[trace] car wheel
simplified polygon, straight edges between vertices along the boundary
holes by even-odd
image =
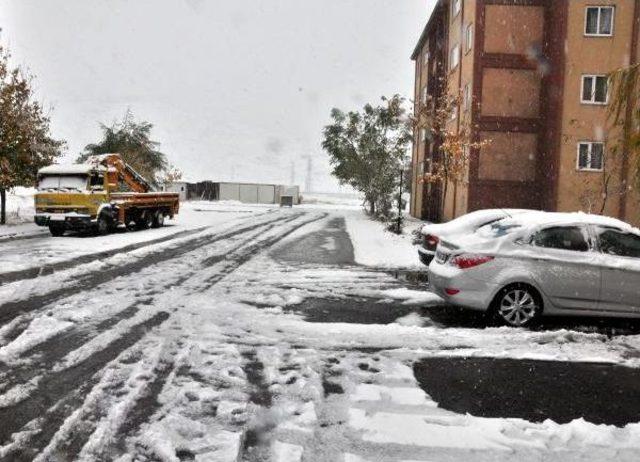
[[[49,225],[49,230],[52,236],[57,237],[58,237],[62,236],[65,232],[65,227],[63,226]]]
[[[509,286],[502,290],[496,298],[494,309],[494,314],[500,322],[512,327],[526,327],[536,322],[542,314],[542,302],[538,293],[529,286],[522,284]]]

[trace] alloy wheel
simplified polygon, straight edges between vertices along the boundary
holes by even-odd
[[[507,291],[502,298],[498,307],[498,313],[503,320],[510,325],[518,327],[523,326],[531,322],[538,315],[539,307],[534,296],[528,290],[519,288]]]

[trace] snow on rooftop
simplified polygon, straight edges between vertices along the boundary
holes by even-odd
[[[55,164],[45,167],[41,168],[38,173],[41,175],[47,174],[48,175],[63,175],[67,174],[72,175],[77,175],[88,174],[92,171],[98,170],[103,171],[107,170],[103,167],[97,167],[93,165],[89,164],[75,164],[65,165]]]

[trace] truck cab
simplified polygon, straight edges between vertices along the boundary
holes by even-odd
[[[67,166],[55,165],[43,168],[39,171],[37,181],[37,192],[35,196],[35,224],[42,226],[47,226],[52,230],[52,234],[61,234],[67,229],[88,230],[97,227],[97,220],[102,207],[108,203],[107,167],[80,164]]]

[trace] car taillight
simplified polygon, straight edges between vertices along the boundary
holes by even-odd
[[[439,241],[439,237],[432,235],[425,235],[424,238],[424,242],[426,247],[429,247],[434,248],[438,245]]]
[[[451,265],[455,266],[461,269],[467,269],[475,267],[494,260],[494,257],[490,256],[478,255],[468,255],[465,254],[454,257],[451,261]]]

